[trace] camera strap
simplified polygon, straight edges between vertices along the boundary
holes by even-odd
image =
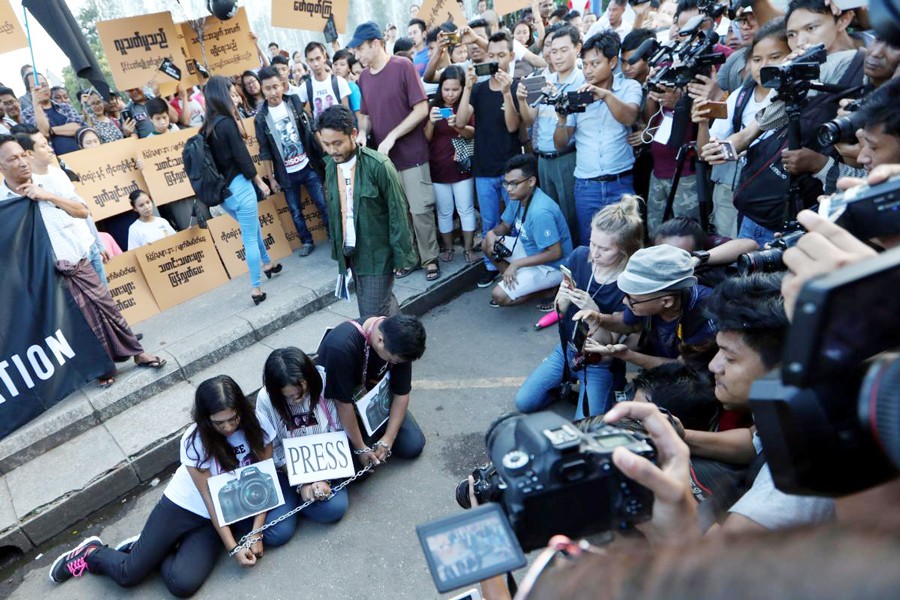
[[[367,331],[355,320],[352,319],[347,322],[352,323],[364,337],[365,343],[364,354],[364,358],[361,377],[361,384],[365,389],[366,383],[366,375],[370,353],[371,346],[370,341],[371,329]],[[382,316],[377,319],[373,325],[372,330],[378,323],[387,318]],[[387,366],[388,370],[390,369],[390,362]]]

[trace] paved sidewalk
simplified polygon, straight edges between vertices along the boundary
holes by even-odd
[[[177,455],[177,442],[188,423],[195,385],[214,374],[229,373],[248,394],[260,387],[263,361],[272,349],[291,344],[311,352],[325,328],[357,315],[355,296],[347,303],[333,297],[336,268],[325,246],[319,246],[311,256],[303,259],[294,254],[282,260],[285,271],[262,284],[269,298],[257,307],[251,301],[248,274],[134,326],[146,350],[169,361],[159,372],[122,363],[116,383],[104,391],[92,382],[30,423],[0,441],[0,547],[11,546],[25,553],[169,467]],[[478,267],[468,268],[458,251],[455,262],[442,264],[443,276],[435,282],[426,282],[422,269],[395,283],[395,292],[405,313],[420,314],[473,287]]]

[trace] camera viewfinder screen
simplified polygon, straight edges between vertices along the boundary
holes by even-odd
[[[596,440],[599,445],[605,448],[613,448],[630,444],[632,439],[624,435],[619,434],[610,436],[596,438]]]
[[[486,505],[464,513],[422,525],[417,528],[420,540],[438,591],[444,592],[477,582],[499,574],[519,568],[526,564],[526,559],[505,517],[497,505]]]

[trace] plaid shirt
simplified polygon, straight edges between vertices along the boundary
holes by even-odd
[[[86,123],[70,104],[58,104],[51,101],[51,108],[66,118],[65,123],[77,123],[85,127]],[[22,117],[22,121],[37,127],[35,118],[34,107],[32,106],[27,107],[23,106],[21,110]]]

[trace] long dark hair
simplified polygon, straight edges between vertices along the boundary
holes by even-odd
[[[251,70],[247,70],[241,74],[240,85],[244,97],[254,104],[253,109],[257,101],[257,99],[250,94],[246,87],[244,79],[249,76],[256,79],[260,87],[259,98],[264,99],[261,82],[257,73]]]
[[[189,457],[202,463],[214,459],[223,471],[232,471],[240,466],[232,448],[226,443],[226,438],[212,423],[211,416],[224,410],[233,409],[240,420],[239,428],[243,430],[254,462],[262,457],[265,448],[264,434],[253,407],[236,382],[228,375],[220,375],[204,381],[196,389],[192,418],[197,426],[187,440],[188,449],[194,448],[195,441],[198,437],[205,451],[205,456]]]
[[[223,116],[235,119],[236,111],[230,95],[230,89],[233,84],[228,78],[220,75],[213,75],[205,85],[203,91],[205,99],[206,111],[205,125],[209,126],[217,116]]]
[[[285,424],[291,423],[291,410],[282,392],[283,387],[296,386],[302,389],[302,383],[306,383],[310,399],[309,413],[313,413],[322,393],[322,379],[315,366],[314,362],[302,351],[295,347],[285,347],[274,350],[268,357],[264,366],[263,382],[273,406]]]
[[[455,79],[459,81],[460,85],[464,90],[465,86],[466,74],[460,66],[452,65],[444,69],[439,79],[438,89],[432,102],[432,107],[436,107],[440,108],[446,106],[442,94],[442,90],[444,82],[451,79]],[[451,108],[458,108],[462,94],[456,101],[456,105]]]

